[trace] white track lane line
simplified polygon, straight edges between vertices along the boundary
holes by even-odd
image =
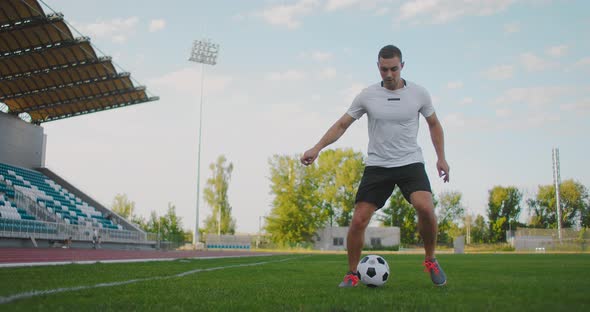
[[[241,264],[226,266],[192,270],[168,276],[160,276],[156,277],[135,279],[124,281],[101,283],[93,285],[80,286],[65,288],[61,288],[46,290],[33,291],[16,294],[4,297],[0,297],[0,304],[4,304],[21,299],[26,299],[38,296],[67,292],[96,288],[119,286],[141,282],[157,280],[164,280],[173,278],[182,277],[201,272],[206,272],[220,270],[230,268],[256,266],[266,264],[286,261],[303,257],[298,257],[294,258],[289,258],[272,261],[266,261],[253,263]]]
[[[195,257],[173,258],[151,258],[137,259],[103,260],[82,260],[78,261],[74,260],[67,261],[39,262],[6,263],[0,264],[0,268],[30,267],[37,266],[53,266],[58,265],[81,264],[111,263],[128,263],[143,262],[166,261],[172,261],[186,259],[215,259],[226,258],[255,257],[270,256],[273,254],[261,254],[259,255],[247,255],[225,256],[207,256]]]

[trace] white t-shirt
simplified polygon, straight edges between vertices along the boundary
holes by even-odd
[[[417,143],[417,137],[419,126],[419,113],[426,117],[431,116],[435,111],[429,94],[426,89],[412,82],[405,81],[406,87],[393,91],[381,86],[380,82],[365,88],[355,99],[347,112],[352,118],[359,120],[366,112],[368,119],[368,131],[369,137],[367,166],[397,167],[420,162],[424,163],[421,149]]]

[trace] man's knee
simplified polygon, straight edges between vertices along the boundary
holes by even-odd
[[[364,230],[368,225],[372,216],[376,209],[376,207],[374,204],[365,202],[359,202],[355,205],[355,209],[351,223],[351,230]]]
[[[418,191],[411,194],[410,199],[411,197],[411,203],[416,210],[419,215],[427,216],[434,215],[434,206],[431,192],[422,191]]]

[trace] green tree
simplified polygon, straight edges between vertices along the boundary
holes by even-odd
[[[582,211],[581,216],[581,226],[584,228],[590,228],[590,200],[587,200],[586,202],[585,209]]]
[[[582,184],[572,179],[564,180],[559,187],[560,191],[560,202],[562,209],[562,225],[565,227],[572,227],[577,224],[584,226],[584,216],[588,210],[589,198],[588,189]]]
[[[417,217],[415,209],[411,204],[407,202],[399,188],[396,188],[389,200],[389,204],[380,210],[380,214],[377,215],[377,219],[385,226],[396,226],[400,228],[400,242],[403,244],[416,244],[419,238],[419,234],[417,228]]]
[[[163,217],[162,227],[163,229],[163,233],[169,237],[169,240],[176,240],[172,238],[175,238],[177,240],[185,234],[182,228],[182,224],[181,217],[177,216],[176,211],[176,207],[172,203],[168,203],[168,208],[167,212]]]
[[[506,231],[510,229],[515,229],[518,222],[518,217],[521,211],[522,193],[519,189],[513,186],[506,187],[500,186],[494,186],[489,192],[488,205],[487,214],[488,212],[489,228],[490,242],[504,242],[506,239]]]
[[[113,200],[111,207],[111,210],[116,213],[120,216],[128,220],[131,220],[131,218],[134,214],[135,207],[135,203],[129,200],[126,194],[117,194]]]
[[[161,221],[156,212],[157,211],[151,211],[150,216],[145,224],[143,228],[144,231],[152,233],[161,233],[160,231]]]
[[[232,209],[227,196],[233,168],[233,163],[226,164],[226,156],[220,155],[216,162],[210,165],[212,177],[207,180],[207,185],[204,191],[204,198],[207,203],[212,209],[212,214],[205,219],[205,227],[208,233],[216,233],[220,230],[221,234],[235,234],[236,222],[231,213]]]
[[[117,194],[113,200],[111,207],[111,210],[120,216],[129,221],[136,224],[143,229],[147,223],[142,216],[135,214],[135,203],[129,200],[126,194]]]
[[[565,228],[571,227],[579,221],[581,225],[587,226],[588,222],[588,217],[589,197],[587,188],[582,184],[572,179],[569,179],[562,182],[559,187],[560,191],[561,219],[561,225]],[[528,200],[529,208],[532,214],[530,226],[540,228],[557,228],[557,216],[555,192],[555,185],[539,185],[536,197]]]
[[[176,208],[174,204],[168,202],[168,208],[166,213],[159,217],[156,211],[151,212],[149,217],[142,227],[143,230],[147,232],[159,234],[160,239],[164,241],[178,242],[191,241],[185,237],[187,233],[182,228],[182,218],[176,214]]]
[[[475,219],[472,226],[470,231],[471,241],[473,243],[485,243],[487,240],[487,235],[488,227],[485,220],[483,216],[478,214]]]
[[[349,226],[354,208],[356,192],[362,176],[364,165],[363,154],[359,152],[355,152],[351,149],[337,149],[323,151],[314,165],[315,167],[317,163],[317,170],[310,170],[318,180],[318,190],[321,201],[320,205],[323,209],[327,210],[330,216],[330,227],[334,222],[339,226]]]
[[[269,160],[270,170],[271,192],[274,196],[271,211],[265,222],[265,229],[274,243],[285,244],[312,242],[317,231],[327,223],[330,215],[328,211],[319,205],[321,201],[318,190],[317,167],[313,166],[306,167],[299,165],[299,156],[283,156],[275,155]]]
[[[458,226],[456,223],[463,219],[465,210],[462,204],[462,193],[455,191],[451,191],[447,192],[444,192],[439,195],[438,205],[436,206],[438,227],[438,241],[442,243],[452,243],[453,238],[458,232]]]

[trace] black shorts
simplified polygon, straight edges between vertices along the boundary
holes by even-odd
[[[397,184],[406,200],[410,203],[410,195],[416,191],[424,191],[431,192],[431,186],[427,175],[423,163],[415,163],[403,166],[389,168],[374,166],[366,166],[363,176],[357,192],[355,203],[361,202],[368,202],[376,205],[379,210],[392,194]]]

